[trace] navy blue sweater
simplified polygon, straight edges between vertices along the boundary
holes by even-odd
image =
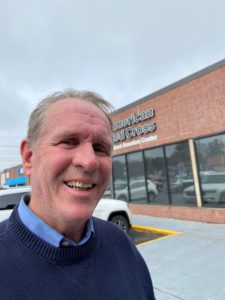
[[[154,295],[150,276],[146,265],[144,261],[131,240],[118,228],[114,225],[96,218],[94,218],[94,225],[95,231],[88,242],[84,246],[74,247],[57,248],[40,239],[24,226],[19,217],[16,207],[9,219],[0,223],[0,299],[15,300],[43,300],[56,300],[60,299],[67,300],[81,300],[85,299],[92,300],[106,300],[127,299],[129,300],[154,299]]]

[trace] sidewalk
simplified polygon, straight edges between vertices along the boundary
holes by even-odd
[[[132,219],[133,224],[135,224],[152,227],[181,232],[181,234],[171,236],[161,239],[152,241],[146,244],[140,245],[138,247],[146,262],[150,270],[157,300],[224,300],[225,298],[225,225],[212,224],[179,220],[134,215]]]

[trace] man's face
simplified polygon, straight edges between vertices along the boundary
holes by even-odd
[[[28,145],[28,150],[21,151],[23,157],[23,152],[30,151],[30,168],[27,172],[31,177],[32,194],[30,204],[31,209],[44,220],[53,227],[57,227],[57,223],[69,222],[74,220],[86,221],[92,214],[107,185],[111,171],[111,152],[112,148],[111,129],[110,124],[106,116],[93,103],[78,99],[74,100],[68,98],[53,104],[49,109],[45,117],[42,134],[36,146],[32,151]]]

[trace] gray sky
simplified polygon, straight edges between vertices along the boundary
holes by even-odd
[[[25,136],[28,117],[32,109],[41,98],[54,91],[70,87],[80,89],[91,89],[101,94],[117,108],[126,105],[225,58],[225,26],[224,22],[225,0],[115,0],[111,1],[103,0],[12,0],[6,1],[0,0],[0,102],[1,106],[0,129],[0,170],[20,163],[18,148],[20,139]]]

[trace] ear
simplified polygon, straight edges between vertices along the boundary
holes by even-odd
[[[26,176],[31,176],[32,170],[32,160],[31,160],[33,152],[30,146],[29,140],[23,139],[20,145],[20,153],[22,158],[23,164],[23,168],[25,172]]]

